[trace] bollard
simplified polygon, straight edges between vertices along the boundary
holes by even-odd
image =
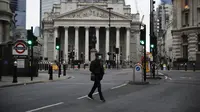
[[[195,63],[193,63],[193,69],[194,73],[196,69],[195,67]]]
[[[78,63],[78,69],[80,69],[80,63]]]
[[[66,64],[64,64],[63,67],[63,76],[66,76]]]
[[[53,67],[51,63],[49,66],[49,80],[53,80]]]
[[[187,63],[185,63],[185,71],[187,71]]]
[[[179,69],[179,63],[178,65],[178,71]]]
[[[61,71],[61,64],[59,64],[58,67],[58,76],[60,79]]]
[[[17,79],[17,61],[14,61],[13,72],[14,70],[13,79],[13,83],[17,83],[18,82]]]
[[[168,72],[170,70],[170,66],[168,64],[167,69],[168,67]]]

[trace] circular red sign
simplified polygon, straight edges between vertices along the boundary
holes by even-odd
[[[21,54],[25,52],[26,48],[26,46],[24,45],[25,44],[20,42],[16,44],[14,50],[15,48],[15,51],[19,54]]]

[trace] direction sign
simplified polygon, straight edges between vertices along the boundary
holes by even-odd
[[[136,68],[136,71],[140,71],[141,68],[138,66],[134,67]]]
[[[26,42],[22,40],[17,40],[14,44],[13,49],[13,53],[12,51],[13,55],[17,56],[21,55],[19,56],[27,56],[28,54],[28,50]]]

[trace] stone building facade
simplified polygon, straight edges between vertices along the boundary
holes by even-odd
[[[103,55],[103,60],[109,60],[114,58],[108,55],[108,52],[115,54],[115,48],[119,48],[119,54],[118,61],[123,60],[129,61],[136,62],[140,61],[141,55],[141,47],[139,43],[139,24],[140,26],[139,18],[139,14],[131,14],[131,10],[130,5],[125,5],[125,0],[118,0],[118,2],[111,0],[105,1],[101,0],[97,2],[93,2],[81,0],[82,1],[76,0],[69,0],[71,1],[65,0],[67,1],[62,1],[58,4],[54,4],[53,7],[52,12],[45,12],[43,21],[44,51],[44,57],[51,61],[58,60],[58,52],[55,48],[55,42],[57,37],[61,38],[61,58],[68,62],[69,58],[68,56],[70,52],[75,51],[75,60],[84,60],[85,64],[91,61],[90,56],[91,44],[91,36],[95,35],[97,39],[96,49]],[[111,7],[114,9],[110,11],[111,24],[111,28],[108,27],[109,21],[109,12],[106,8]]]
[[[11,22],[12,18],[12,13],[9,6],[10,5],[10,1],[8,0],[0,0],[0,44],[4,44],[10,41],[10,25],[12,21]]]
[[[174,61],[179,61],[177,60],[182,59],[191,62],[195,62],[200,63],[200,0],[173,0],[173,28],[172,32],[173,40],[173,49]]]

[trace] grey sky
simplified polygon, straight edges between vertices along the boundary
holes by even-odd
[[[26,29],[30,29],[32,25],[34,27],[39,26],[39,0],[27,0],[27,15],[26,19],[27,23],[26,24]],[[138,6],[138,10],[140,14],[140,16],[144,15],[144,21],[143,21],[147,26],[147,51],[149,51],[149,11],[150,7],[149,4],[150,0],[137,0]],[[132,11],[132,13],[136,13],[137,11],[136,4],[135,0],[126,0],[126,3],[127,5],[131,5]],[[156,7],[160,2],[160,0],[155,0],[156,2]]]

